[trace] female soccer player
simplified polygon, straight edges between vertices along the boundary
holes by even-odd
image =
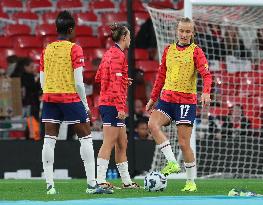
[[[211,75],[208,69],[208,64],[205,56],[202,50],[193,42],[194,32],[194,22],[188,18],[183,18],[179,20],[177,31],[177,43],[169,45],[164,51],[161,64],[159,68],[157,77],[152,91],[151,98],[146,106],[146,110],[150,111],[160,95],[161,95],[155,110],[151,114],[149,121],[149,128],[156,142],[165,156],[168,162],[161,172],[165,175],[180,172],[180,167],[176,160],[169,141],[161,130],[161,127],[168,124],[174,120],[176,123],[178,131],[178,142],[183,154],[185,164],[187,179],[186,184],[182,191],[196,191],[197,189],[194,179],[195,174],[194,172],[196,164],[193,152],[190,146],[190,140],[192,129],[196,114],[197,95],[196,94],[197,70],[201,75],[204,82],[204,86],[203,93],[201,97],[201,101],[203,105],[209,105],[210,101],[210,92],[212,80]]]
[[[113,193],[109,190],[103,189],[97,185],[95,178],[95,165],[93,145],[89,122],[89,117],[87,113],[90,113],[86,98],[83,80],[82,72],[84,65],[84,61],[83,52],[81,47],[71,42],[74,37],[75,31],[74,33],[75,21],[68,11],[64,11],[60,12],[56,20],[56,24],[58,35],[58,40],[47,45],[42,54],[40,62],[40,76],[41,86],[43,90],[43,101],[42,122],[45,123],[45,135],[42,153],[42,157],[43,167],[47,185],[47,194],[56,194],[53,177],[54,150],[59,130],[60,124],[63,121],[69,124],[73,124],[73,127],[79,138],[80,144],[80,154],[84,164],[88,183],[86,192],[91,194],[96,193]]]
[[[131,85],[131,79],[128,78],[128,66],[125,57],[124,50],[130,47],[130,33],[127,27],[115,24],[111,27],[112,35],[112,39],[115,43],[104,55],[96,75],[95,80],[100,83],[101,87],[99,102],[99,109],[103,122],[103,134],[104,136],[103,143],[98,154],[97,163],[97,181],[100,186],[105,187],[114,188],[110,183],[106,182],[106,174],[112,149],[115,145],[115,161],[123,183],[123,188],[136,188],[140,187],[136,183],[132,182],[128,170],[128,165],[126,153],[127,145],[127,137],[124,119],[127,117],[125,111],[127,110],[126,103],[128,85]]]

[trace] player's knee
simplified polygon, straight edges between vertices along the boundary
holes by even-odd
[[[160,126],[158,126],[158,124],[153,121],[149,121],[148,123],[148,127],[151,133],[153,134],[159,131],[160,130]]]
[[[186,141],[184,140],[179,140],[179,146],[182,151],[183,152],[187,151],[188,147]]]
[[[115,148],[117,152],[122,153],[120,152],[125,152],[126,153],[128,141],[127,139],[124,139],[120,142],[122,143],[116,143],[116,144]]]

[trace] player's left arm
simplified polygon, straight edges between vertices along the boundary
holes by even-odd
[[[197,69],[201,76],[203,80],[203,92],[201,96],[201,99],[202,105],[209,105],[211,101],[210,94],[211,90],[212,78],[210,71],[209,72],[208,62],[204,53],[201,48],[197,47],[196,47],[194,51],[194,60],[196,69]]]
[[[44,83],[45,79],[44,70],[44,49],[41,54],[40,61],[40,84],[43,91],[44,88]]]
[[[87,101],[84,83],[83,80],[83,70],[85,66],[84,59],[83,51],[81,47],[75,44],[72,48],[71,53],[72,62],[72,66],[74,70],[74,77],[76,90],[87,112],[91,112],[90,111]]]

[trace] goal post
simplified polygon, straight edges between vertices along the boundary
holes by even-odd
[[[159,58],[160,60],[165,47],[170,44],[176,42],[175,28],[177,24],[177,20],[184,16],[192,18],[195,22],[196,32],[195,39],[197,44],[202,48],[205,53],[209,63],[209,68],[213,77],[212,94],[212,102],[210,108],[204,112],[199,104],[197,107],[197,119],[193,131],[191,140],[191,146],[196,153],[197,165],[197,177],[263,177],[263,162],[261,159],[263,155],[263,151],[262,147],[263,141],[262,125],[263,99],[263,2],[262,0],[185,0],[184,10],[163,9],[159,9],[146,6],[152,20],[156,36]],[[155,152],[151,170],[161,170],[165,161],[160,150],[156,149]],[[180,155],[178,148],[176,131],[173,126],[166,128],[167,135],[174,146],[173,150],[176,155]],[[202,83],[199,78],[197,86],[198,88],[198,96],[200,97],[202,89]],[[240,113],[241,123],[236,118],[236,113]],[[262,31],[262,40],[257,40],[260,36]]]

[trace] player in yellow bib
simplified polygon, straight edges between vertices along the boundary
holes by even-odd
[[[193,152],[190,146],[190,141],[193,124],[195,120],[197,99],[196,91],[197,81],[197,72],[199,72],[203,79],[204,83],[203,93],[201,99],[203,105],[208,105],[210,101],[210,93],[212,80],[211,75],[208,69],[208,63],[202,49],[193,43],[194,29],[194,24],[192,20],[188,18],[181,18],[178,24],[177,31],[178,42],[177,42],[166,47],[162,56],[162,60],[150,99],[146,106],[146,110],[150,111],[161,93],[160,99],[155,109],[152,113],[149,120],[149,128],[157,144],[165,156],[168,162],[161,172],[166,176],[172,173],[178,173],[181,169],[176,160],[169,141],[161,130],[162,126],[167,125],[173,121],[176,123],[178,132],[178,140],[181,151],[182,149],[187,178],[186,184],[182,191],[194,191],[198,190],[194,181],[196,164]]]

